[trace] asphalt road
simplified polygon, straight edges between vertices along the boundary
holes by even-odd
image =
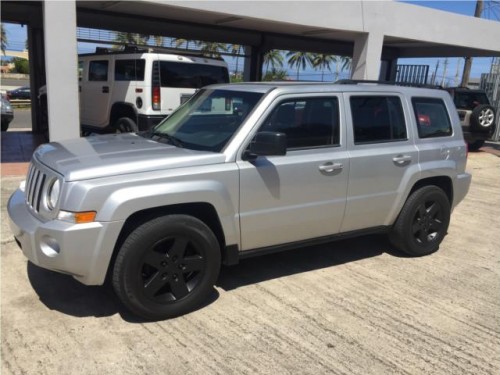
[[[17,129],[27,129],[32,130],[31,109],[29,108],[14,108],[14,118],[10,124],[9,126],[9,130],[7,131],[11,131]]]
[[[85,287],[70,277],[41,269],[27,262],[15,243],[7,226],[5,203],[21,178],[2,179],[1,266],[1,368],[2,374],[262,374],[472,374],[500,374],[500,157],[481,152],[469,155],[468,169],[474,176],[469,194],[453,213],[449,233],[438,252],[430,256],[417,258],[406,257],[392,249],[384,237],[371,236],[245,260],[240,265],[223,269],[211,299],[206,306],[188,315],[162,322],[141,322],[124,310],[108,287]]]

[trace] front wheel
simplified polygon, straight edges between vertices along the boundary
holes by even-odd
[[[468,150],[471,151],[478,151],[484,145],[485,141],[483,140],[476,140],[476,141],[468,143]]]
[[[394,246],[406,253],[413,256],[421,256],[430,254],[438,250],[439,246],[447,232],[451,213],[450,203],[447,196],[442,189],[435,186],[425,186],[412,193],[404,205],[394,225],[390,234],[390,239]]]
[[[221,261],[220,246],[213,232],[202,222],[194,217],[183,215],[169,215],[156,218],[144,223],[131,232],[124,242],[118,254],[114,265],[112,282],[116,293],[125,306],[134,313],[149,320],[156,320],[170,318],[190,312],[202,304],[209,296],[218,277]]]

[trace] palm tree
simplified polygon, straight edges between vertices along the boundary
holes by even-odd
[[[239,66],[239,59],[241,51],[243,47],[242,45],[236,44],[231,44],[233,45],[228,45],[228,49],[232,52],[230,53],[236,56],[236,63],[235,76],[238,76]]]
[[[118,49],[122,49],[124,44],[125,45],[146,45],[150,37],[149,35],[134,33],[117,32],[115,37],[114,42],[122,46],[115,47]]]
[[[283,56],[279,50],[270,50],[265,53],[263,57],[263,61],[266,66],[266,71],[269,71],[269,67],[274,70],[278,69],[283,67]]]
[[[197,41],[196,43],[204,56],[215,58],[220,58],[221,56],[221,52],[227,52],[228,48],[227,44],[222,43],[212,42]]]
[[[342,63],[342,71],[346,70],[350,71],[352,67],[352,58],[347,56],[342,56],[340,59]]]
[[[331,72],[331,64],[335,62],[336,61],[336,57],[332,55],[326,54],[313,54],[312,64],[315,69],[321,69],[321,81],[323,81],[324,77],[324,70],[326,69]]]
[[[266,72],[262,79],[264,81],[283,81],[287,79],[288,75],[287,71],[282,69],[274,69],[274,68]]]
[[[188,50],[189,48],[189,44],[193,41],[189,40],[180,38],[174,38],[172,39],[172,43],[175,47],[176,48],[180,48],[184,43],[185,45],[185,49]]]
[[[308,52],[294,51],[289,51],[287,54],[288,60],[288,64],[289,64],[291,68],[296,67],[297,69],[297,74],[296,79],[299,80],[299,72],[302,68],[303,71],[308,65],[312,65],[312,54]]]
[[[155,46],[160,47],[162,47],[164,43],[164,38],[161,36],[155,36],[153,37],[155,44]]]
[[[4,26],[3,22],[1,25],[1,50],[4,55],[5,55],[6,47],[7,49],[8,40]]]

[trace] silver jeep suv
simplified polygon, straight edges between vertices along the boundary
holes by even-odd
[[[369,84],[263,84],[209,85],[149,132],[98,136],[42,145],[34,152],[27,179],[11,197],[8,206],[12,231],[27,258],[38,266],[69,274],[86,285],[100,285],[109,277],[120,300],[134,313],[148,319],[164,319],[189,312],[204,302],[213,289],[221,264],[237,264],[240,258],[372,232],[385,232],[396,247],[409,255],[420,256],[436,252],[447,231],[451,212],[467,193],[472,178],[465,171],[467,153],[457,112],[447,91]]]

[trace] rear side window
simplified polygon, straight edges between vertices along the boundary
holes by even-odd
[[[451,122],[443,100],[436,98],[432,98],[414,97],[412,100],[419,136],[421,138],[440,137],[452,135],[452,131]]]
[[[164,61],[160,61],[160,77],[161,87],[190,88],[200,88],[208,85],[220,83],[228,83],[229,81],[228,71],[226,67],[220,66],[207,65],[190,63],[183,63]],[[154,62],[155,66],[158,62]],[[155,67],[154,65],[153,71],[155,71]]]
[[[115,81],[144,81],[145,59],[132,59],[128,60],[115,60]]]
[[[90,61],[89,66],[89,75],[88,77],[89,81],[107,81],[108,79],[108,61],[106,60],[103,60],[99,61]]]
[[[396,141],[407,140],[407,133],[405,121],[400,98],[396,96],[351,96],[350,101],[354,134],[354,140],[355,144],[371,143],[378,143]]]

